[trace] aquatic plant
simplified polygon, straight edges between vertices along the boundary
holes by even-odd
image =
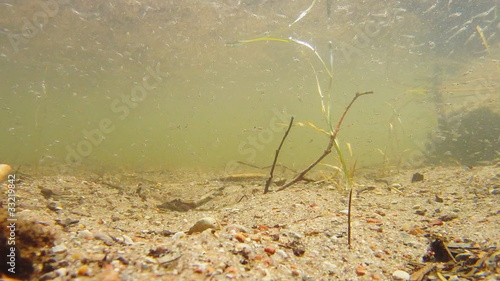
[[[304,180],[306,174],[316,166],[335,149],[341,164],[347,190],[349,191],[348,204],[348,220],[347,227],[349,249],[351,246],[351,214],[353,187],[352,182],[355,166],[350,170],[337,140],[337,135],[346,116],[348,111],[359,97],[374,93],[370,91],[360,93],[356,93],[341,115],[335,127],[333,125],[331,110],[331,98],[333,94],[333,74],[334,70],[333,61],[333,44],[329,40],[329,67],[325,61],[319,54],[314,46],[307,42],[290,37],[284,38],[266,36],[257,38],[238,41],[226,44],[229,46],[237,46],[250,43],[261,42],[278,42],[290,44],[297,44],[311,51],[320,62],[324,70],[328,76],[328,88],[326,93],[323,92],[317,70],[309,60],[316,82],[317,90],[320,97],[321,107],[321,112],[326,122],[327,126],[327,130],[319,128],[310,121],[306,124],[315,130],[327,135],[329,140],[325,149],[321,155],[312,163],[298,174],[291,180],[280,187],[277,191],[281,191],[294,184]],[[265,185],[264,193],[267,193],[272,182],[274,171],[281,148],[293,125],[294,118],[292,117],[289,125],[276,151],[270,173]],[[313,0],[310,6],[299,15],[298,18],[287,26],[290,27],[306,16],[315,4],[317,0]]]
[[[315,47],[308,42],[291,37],[285,38],[266,36],[252,39],[240,40],[235,42],[227,43],[228,46],[239,46],[244,44],[262,42],[275,42],[291,44],[296,44],[307,49],[314,54],[315,58],[320,62],[324,71],[328,76],[328,89],[323,91],[317,71],[313,64],[309,61],[313,73],[315,77],[317,89],[320,98],[321,106],[321,112],[327,124],[327,129],[322,129],[310,122],[305,123],[315,130],[328,135],[329,141],[324,151],[317,159],[290,181],[279,188],[278,192],[294,184],[303,180],[305,175],[318,164],[335,149],[340,161],[346,184],[346,189],[349,190],[352,188],[352,178],[355,170],[350,171],[345,158],[341,150],[337,139],[337,135],[345,118],[347,113],[355,101],[361,96],[374,93],[370,91],[356,94],[340,116],[339,120],[335,127],[333,125],[331,110],[331,98],[333,94],[333,74],[334,70],[333,61],[333,45],[331,41],[329,43],[329,66],[317,51]],[[273,176],[274,168],[277,162],[277,158],[280,150],[294,120],[292,120],[288,129],[276,153],[271,169],[270,176],[266,183],[264,193],[267,193]],[[288,25],[289,28],[306,16],[315,4],[317,0],[314,0],[309,7],[300,14],[297,19]],[[294,125],[303,125],[303,123],[299,122]]]

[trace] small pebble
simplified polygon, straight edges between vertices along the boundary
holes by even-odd
[[[172,237],[174,239],[180,239],[180,238],[185,236],[187,235],[183,232],[179,232],[175,233]]]
[[[245,242],[246,238],[244,234],[243,236],[243,233],[236,233],[234,236],[234,238],[240,242]]]
[[[423,216],[425,215],[427,210],[425,209],[421,209],[423,210],[417,210],[416,209],[415,214]]]
[[[7,179],[8,176],[11,171],[12,171],[12,167],[7,164],[0,164],[0,183]]]
[[[62,253],[67,251],[67,247],[66,247],[63,245],[58,245],[51,248],[51,250],[52,253]]]
[[[440,220],[445,222],[450,221],[459,217],[458,216],[457,214],[445,214],[443,215],[439,218]]]
[[[291,237],[295,239],[303,239],[304,237],[304,236],[296,232],[291,231],[286,234],[288,235],[286,236]]]
[[[78,238],[83,239],[89,240],[93,238],[93,234],[88,230],[81,230],[83,231],[78,231]]]
[[[110,246],[114,244],[114,240],[108,235],[103,233],[96,233],[94,237],[95,239],[103,241],[106,245]]]
[[[356,273],[358,276],[362,276],[366,275],[366,269],[363,265],[359,265],[356,269]]]
[[[406,280],[404,281],[410,280],[410,274],[404,271],[400,270],[395,270],[397,271],[393,272],[392,276],[394,279],[395,280]]]
[[[272,255],[276,253],[276,249],[272,247],[268,247],[264,248],[264,251],[269,254]]]
[[[90,274],[89,268],[88,265],[85,264],[81,266],[77,271],[77,275],[80,276],[89,276]]]
[[[188,231],[187,234],[202,232],[210,228],[214,229],[218,229],[220,228],[218,223],[216,219],[211,217],[205,217],[196,222]]]
[[[56,270],[55,269],[55,273],[59,276],[66,276],[67,272],[68,272],[67,268],[60,268]]]
[[[248,229],[243,226],[234,224],[232,225],[230,225],[226,227],[227,230],[234,229],[240,232],[247,233],[249,232]]]
[[[167,236],[171,236],[176,233],[174,233],[168,230],[163,230],[161,233],[161,235],[169,237]]]
[[[277,250],[276,253],[276,255],[280,256],[283,259],[287,259],[289,257],[287,253],[284,251],[280,249],[281,250]]]
[[[130,246],[128,245],[133,245],[134,243],[132,239],[128,236],[126,235],[122,235],[124,244]]]

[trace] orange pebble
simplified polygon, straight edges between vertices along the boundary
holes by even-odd
[[[244,233],[238,232],[240,233],[235,234],[234,238],[238,240],[240,242],[244,242],[246,238],[243,234]]]
[[[431,226],[439,226],[444,224],[444,222],[440,220],[436,220],[431,222],[428,224]]]
[[[382,280],[382,276],[381,275],[377,273],[373,273],[372,275],[371,273],[371,279],[376,281],[381,280]]]
[[[258,228],[260,231],[268,231],[269,229],[269,227],[265,225],[259,225]]]
[[[77,274],[80,276],[89,276],[89,270],[88,265],[84,265],[82,266],[78,269]]]
[[[356,274],[359,276],[364,276],[366,273],[366,269],[363,265],[359,265],[356,269]]]
[[[265,250],[264,251],[269,254],[272,255],[276,252],[276,249],[275,249],[271,247],[267,247],[263,249]]]

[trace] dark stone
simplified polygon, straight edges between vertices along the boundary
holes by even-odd
[[[422,181],[424,180],[424,176],[423,175],[419,173],[414,173],[416,174],[413,174],[411,181],[412,183]]]

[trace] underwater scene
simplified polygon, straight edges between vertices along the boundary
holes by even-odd
[[[0,184],[0,280],[496,280],[500,279],[500,38],[500,2],[492,0],[347,1],[343,0],[221,0],[210,1],[138,0],[6,0],[0,2]]]

